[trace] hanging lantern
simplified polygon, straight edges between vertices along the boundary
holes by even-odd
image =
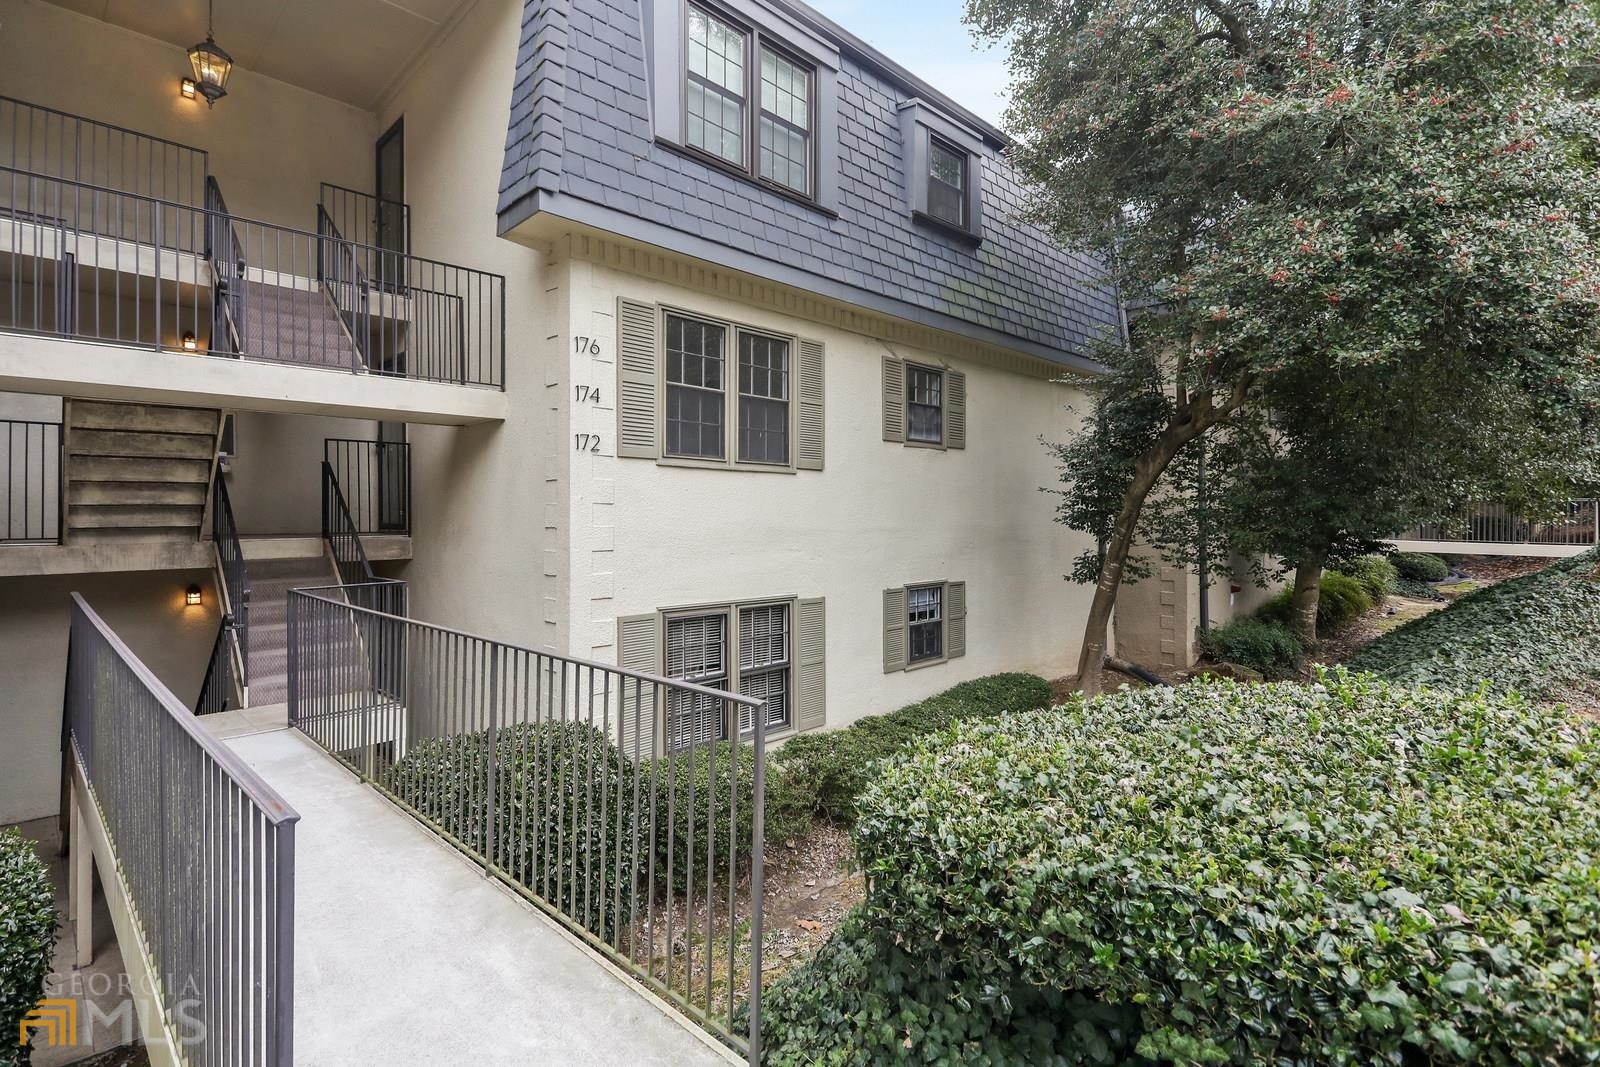
[[[213,5],[208,7],[208,31],[204,41],[191,47],[188,52],[194,74],[194,87],[208,102],[208,106],[214,107],[216,101],[226,95],[226,85],[233,63],[232,57],[215,43],[211,22]]]

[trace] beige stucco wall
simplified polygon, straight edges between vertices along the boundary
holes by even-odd
[[[570,333],[597,339],[599,355],[581,354],[563,338],[570,370],[560,392],[572,405],[574,385],[601,388],[601,404],[575,406],[570,433],[557,445],[568,458],[572,490],[564,515],[571,541],[568,609],[573,653],[614,661],[617,617],[674,607],[789,595],[827,598],[827,718],[831,727],[892,709],[971,677],[1003,670],[1031,670],[1053,678],[1072,671],[1090,590],[1061,580],[1083,541],[1053,521],[1053,498],[1039,490],[1057,481],[1056,466],[1039,438],[1058,439],[1070,429],[1068,407],[1083,400],[1082,390],[1051,380],[1056,371],[1018,361],[953,355],[875,337],[701,289],[688,288],[583,259],[572,259],[566,272]],[[615,309],[620,295],[825,342],[825,471],[784,473],[696,469],[615,457]],[[882,440],[882,358],[891,352],[901,358],[951,366],[967,374],[967,448],[949,451],[912,448]],[[967,582],[967,654],[934,667],[884,674],[882,591],[905,584],[940,578]],[[571,436],[597,432],[602,442],[598,455],[576,451]]]
[[[0,0],[0,93],[209,151],[211,173],[217,178],[231,211],[239,216],[314,231],[320,182],[326,181],[370,192],[373,181],[373,142],[378,133],[371,114],[236,66],[230,80],[228,97],[215,108],[179,96],[179,81],[190,69],[185,50],[39,0]]]
[[[58,806],[61,717],[72,591],[81,593],[89,603],[187,707],[196,700],[218,625],[217,598],[210,571],[174,572],[0,579],[0,825],[52,815]],[[194,608],[184,605],[184,592],[191,582],[203,587],[203,605]]]
[[[321,466],[326,438],[338,437],[371,440],[376,439],[376,423],[370,421],[245,412],[236,414],[235,431],[236,453],[228,477],[229,495],[241,533],[246,536],[321,533]]]

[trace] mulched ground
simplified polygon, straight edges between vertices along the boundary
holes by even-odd
[[[150,1067],[150,1061],[144,1046],[127,1046],[75,1063],[72,1067]]]

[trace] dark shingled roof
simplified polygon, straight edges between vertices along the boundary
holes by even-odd
[[[793,0],[767,0],[841,48],[837,87],[839,155],[838,218],[663,147],[652,136],[640,0],[526,0],[498,206],[503,233],[542,209],[876,309],[1080,366],[1087,346],[1120,323],[1117,297],[1095,257],[1062,249],[1043,230],[1014,218],[1025,197],[1019,178],[998,153],[1005,136],[824,17]],[[983,240],[979,247],[912,221],[904,201],[898,104],[913,96],[932,103],[982,133]]]

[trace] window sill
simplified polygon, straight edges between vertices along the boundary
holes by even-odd
[[[794,475],[798,470],[791,466],[783,466],[695,459],[687,457],[678,457],[662,456],[656,460],[657,466],[710,470],[768,474]]]
[[[942,233],[974,248],[982,244],[982,235],[952,224],[920,210],[913,210],[912,215],[914,222]]]
[[[948,655],[943,655],[935,659],[930,659],[918,661],[914,663],[909,663],[904,669],[907,673],[927,668],[939,666],[948,663],[949,658]]]
[[[658,136],[654,139],[656,144],[678,155],[726,174],[754,187],[811,210],[831,220],[838,220],[839,214],[812,198],[771,182],[755,177],[749,172],[717,157],[690,147],[678,144]]]
[[[903,442],[904,447],[937,451],[949,451],[948,447],[942,442],[930,442],[907,440]]]

